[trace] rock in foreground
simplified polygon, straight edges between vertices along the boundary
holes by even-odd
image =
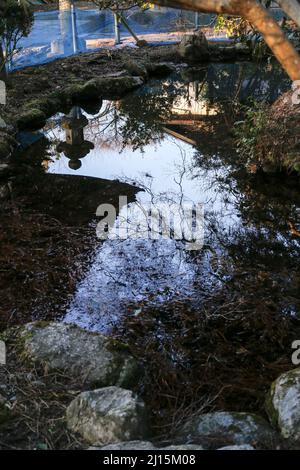
[[[71,402],[66,411],[67,423],[69,429],[82,435],[85,440],[92,444],[102,445],[125,441],[129,441],[144,438],[148,435],[147,419],[145,406],[143,401],[136,396],[133,392],[116,387],[107,387],[105,388],[81,393]]]
[[[119,344],[100,334],[88,332],[74,325],[59,323],[36,322],[25,325],[20,331],[20,336],[24,344],[24,351],[27,358],[34,362],[45,365],[51,371],[64,371],[91,386],[104,386],[115,385],[129,387],[137,381],[139,376],[137,362],[126,350],[124,345]]]
[[[198,416],[187,421],[177,436],[177,437],[186,442],[209,442],[212,448],[233,445],[245,445],[243,444],[254,445],[260,448],[273,448],[276,441],[276,434],[264,419],[253,414],[233,412],[217,412],[215,413],[210,413]]]
[[[176,451],[189,450],[187,451],[198,450],[204,450],[202,446],[185,444],[179,445],[172,445],[165,447],[157,447],[152,443],[148,441],[132,441],[128,442],[122,442],[115,444],[111,444],[100,448],[98,447],[91,447],[90,450],[156,450],[165,451],[169,450]]]
[[[267,399],[267,411],[274,426],[278,426],[284,438],[289,438],[296,441],[300,441],[300,368],[286,372],[277,378],[278,379],[272,384],[269,396]]]

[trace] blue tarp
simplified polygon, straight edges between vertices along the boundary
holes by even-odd
[[[87,50],[87,40],[97,40],[114,38],[114,19],[112,13],[108,11],[100,11],[96,9],[82,9],[76,8],[75,13],[54,11],[38,12],[34,13],[34,24],[30,35],[20,41],[19,45],[21,49],[12,62],[11,69],[44,63],[53,59],[83,52]],[[157,10],[149,10],[144,13],[138,10],[132,10],[127,13],[127,21],[137,35],[164,33],[175,31],[184,27],[194,28],[194,14],[172,9],[161,9]],[[129,36],[128,32],[122,25],[121,30],[121,36]],[[202,23],[208,19],[210,15],[202,15]],[[94,45],[89,45],[90,50]]]
[[[63,12],[55,11],[35,12],[34,17],[34,22],[32,30],[28,37],[21,40],[19,44],[20,52],[16,54],[9,68],[14,69],[32,65],[41,64],[54,59],[84,52],[88,49],[98,49],[100,40],[114,38],[114,21],[113,14],[108,11],[100,11],[96,9],[84,9],[76,8],[73,13],[69,11]],[[195,13],[167,8],[156,8],[143,12],[138,9],[131,10],[125,15],[128,23],[137,35],[157,35],[157,44],[161,44],[163,39],[158,36],[162,34],[191,29],[195,28]],[[215,15],[199,14],[199,26],[212,25]],[[128,32],[122,25],[121,30],[121,36],[129,36]],[[280,17],[281,13],[277,11],[276,17]]]

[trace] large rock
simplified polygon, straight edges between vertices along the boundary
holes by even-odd
[[[186,422],[178,434],[177,437],[186,442],[208,442],[214,448],[231,445],[243,445],[245,444],[254,445],[260,448],[272,448],[276,439],[276,434],[264,419],[253,414],[233,412],[217,412],[202,415],[192,418]]]
[[[19,116],[17,120],[17,125],[19,130],[35,130],[40,129],[44,127],[46,123],[46,116],[44,112],[39,109],[37,109],[33,108],[33,109],[24,110]]]
[[[271,421],[274,426],[278,426],[283,437],[292,439],[300,442],[300,368],[282,374],[272,385],[270,392],[266,402],[267,411]]]
[[[65,99],[71,99],[72,102],[79,102],[103,98],[120,97],[138,88],[143,85],[143,78],[126,75],[124,76],[119,76],[115,77],[111,76],[101,77],[92,79],[82,85],[78,84],[74,84],[67,87],[64,92]]]
[[[146,410],[144,402],[140,399],[131,391],[116,387],[108,387],[82,393],[74,399],[68,407],[66,412],[67,424],[69,429],[82,435],[86,441],[92,444],[95,443],[104,445],[118,442],[135,440],[147,437],[148,433]]]
[[[59,323],[35,322],[26,325],[20,329],[20,336],[23,341],[25,354],[30,360],[47,366],[48,370],[56,370],[67,371],[68,375],[76,376],[88,385],[99,386],[115,385],[128,387],[136,383],[139,377],[139,369],[136,361],[128,352],[125,345],[119,344],[100,334],[88,332],[74,325]]]
[[[209,48],[208,42],[204,33],[200,30],[195,30],[194,32],[184,35],[179,46],[179,54],[187,63],[192,64],[204,62],[208,61],[210,57]]]
[[[88,450],[157,450],[164,451],[169,450],[176,451],[189,450],[187,451],[198,450],[204,450],[202,446],[185,444],[179,445],[171,445],[167,447],[159,447],[155,445],[148,441],[130,441],[128,442],[122,442],[101,447],[92,447]]]

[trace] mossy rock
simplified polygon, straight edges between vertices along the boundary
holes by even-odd
[[[97,79],[93,79],[89,81],[82,87],[82,89],[81,94],[83,99],[90,99],[99,98],[100,95],[101,97],[101,91]]]
[[[264,449],[274,447],[278,441],[278,437],[276,433],[262,417],[252,414],[237,412],[216,412],[193,417],[187,421],[181,428],[176,437],[186,442],[207,442],[214,448],[229,445],[253,445],[256,447]]]
[[[116,443],[123,440],[127,441],[146,438],[149,434],[147,410],[143,401],[132,391],[117,387],[111,386],[92,391],[87,391],[80,394],[71,402],[66,411],[66,419],[68,428],[72,431],[78,433],[90,444],[98,443],[103,445]]]
[[[80,99],[81,93],[82,93],[83,85],[77,84],[72,84],[65,88],[63,95],[64,96],[66,100],[76,101],[76,100]]]
[[[34,109],[24,110],[23,113],[18,117],[17,121],[17,125],[19,130],[35,130],[40,129],[44,127],[46,123],[46,116],[44,112],[39,109],[32,108]]]
[[[279,427],[282,437],[299,442],[300,440],[300,367],[283,374],[276,379],[271,386],[271,388],[266,400],[266,408],[269,418],[273,425]]]
[[[106,98],[115,97],[120,97],[138,88],[143,85],[143,81],[140,77],[124,76],[119,77],[105,77],[97,79],[97,86],[102,97]]]
[[[100,334],[84,330],[74,325],[54,322],[34,322],[21,327],[17,332],[17,341],[22,350],[20,354],[30,363],[35,363],[45,367],[50,371],[66,371],[74,377],[90,386],[108,386],[113,385],[131,387],[138,383],[140,375],[140,368],[138,364],[125,347]]]
[[[44,113],[47,117],[49,117],[58,112],[61,106],[61,100],[57,97],[52,96],[54,97],[49,97],[43,98],[30,101],[30,102],[26,103],[25,108],[26,109],[35,109],[39,110]]]
[[[71,85],[65,89],[64,93],[67,99],[71,100],[74,103],[79,103],[102,98],[119,97],[141,86],[143,82],[139,77],[125,76],[119,77],[105,77],[92,79],[82,85],[78,84]]]

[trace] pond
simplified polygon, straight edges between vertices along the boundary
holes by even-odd
[[[50,119],[44,131],[48,142],[47,155],[43,163],[50,174],[83,176],[126,182],[141,189],[136,196],[137,202],[121,209],[115,225],[128,218],[128,206],[137,233],[128,235],[120,239],[113,230],[103,244],[100,240],[92,265],[79,285],[64,320],[92,330],[107,332],[116,324],[132,303],[162,303],[175,299],[183,300],[190,299],[197,304],[213,290],[220,287],[230,273],[219,273],[221,259],[229,256],[226,248],[247,239],[247,250],[254,250],[254,241],[266,242],[271,229],[261,220],[250,219],[244,208],[246,197],[251,203],[251,196],[244,193],[243,185],[233,177],[237,160],[220,116],[225,113],[229,117],[228,103],[232,100],[243,100],[250,96],[263,96],[271,102],[289,83],[281,79],[270,68],[259,75],[251,64],[229,65],[222,64],[198,71],[192,79],[187,72],[162,82],[153,82],[140,91],[120,101],[99,103],[100,109],[93,115],[76,106],[65,116],[60,114]],[[164,210],[180,212],[180,208],[198,207],[200,248],[191,251],[189,245],[180,240],[180,235],[175,239],[146,231],[140,215],[134,215],[138,205],[144,210],[151,205],[158,210],[164,204]],[[299,246],[287,230],[285,234],[277,233],[276,248],[286,252],[288,246],[291,252]],[[245,250],[245,263],[250,263]],[[98,210],[95,201],[94,214]],[[212,269],[212,260],[217,268]]]
[[[79,184],[57,203],[56,208],[68,218],[68,226],[72,226],[72,219],[86,212],[83,224],[91,226],[95,236],[101,218],[110,208],[97,209],[104,202],[89,195],[84,178],[106,180],[119,196],[127,196],[118,189],[120,183],[128,183],[136,195],[116,208],[116,218],[98,232],[106,239],[94,239],[92,254],[87,261],[85,270],[61,318],[91,330],[113,335],[131,344],[136,353],[143,356],[148,368],[149,400],[158,400],[160,408],[177,408],[173,401],[191,399],[196,388],[219,399],[217,406],[257,410],[261,406],[264,387],[285,368],[289,350],[285,350],[298,330],[299,310],[299,266],[300,240],[296,234],[300,223],[300,203],[298,179],[266,174],[250,175],[234,149],[232,132],[228,131],[236,117],[236,105],[250,98],[272,102],[291,85],[285,75],[271,63],[264,67],[247,63],[210,65],[197,70],[181,69],[167,80],[150,82],[140,90],[118,101],[105,101],[71,109],[52,117],[42,131],[45,139],[21,155],[22,160],[30,159],[46,173],[45,184],[51,185],[51,177],[74,177]],[[167,234],[159,223],[153,228],[153,214],[156,209],[172,214],[175,221]],[[189,216],[194,226],[196,210],[197,239],[189,237],[191,227],[185,227],[180,236],[173,236]],[[157,377],[157,363],[161,371]],[[237,371],[233,378],[230,371]],[[149,214],[152,218],[149,230]]]

